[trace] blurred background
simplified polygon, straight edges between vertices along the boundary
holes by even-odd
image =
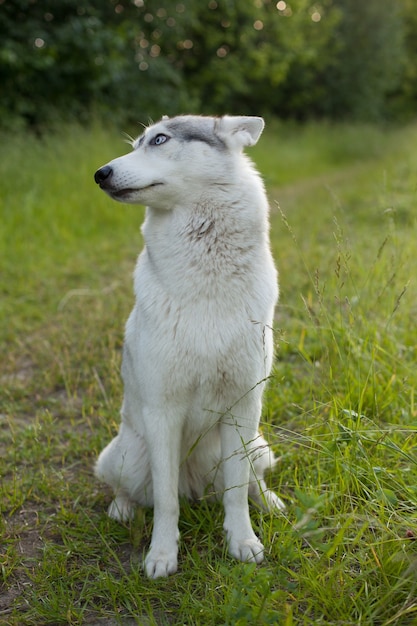
[[[32,127],[36,129],[57,121],[89,121],[92,116],[111,120],[116,123],[147,122],[149,118],[186,112],[259,114],[299,120],[320,119],[359,121],[406,121],[414,115],[417,102],[417,1],[407,0],[216,0],[0,0],[0,125],[7,128]]]

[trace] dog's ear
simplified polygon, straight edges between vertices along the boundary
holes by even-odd
[[[255,145],[257,142],[263,130],[265,124],[264,121],[261,117],[251,116],[224,116],[219,121],[219,126],[218,130],[220,135],[222,135],[228,144],[237,148],[241,148]]]

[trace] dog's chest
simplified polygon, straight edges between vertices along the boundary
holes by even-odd
[[[186,263],[180,269],[171,263],[169,272],[157,273],[149,251],[145,249],[140,258],[135,278],[136,290],[136,307],[129,326],[134,336],[134,350],[138,350],[136,363],[153,363],[159,374],[162,370],[169,380],[168,389],[188,387],[193,396],[197,389],[209,393],[211,406],[215,397],[223,397],[227,390],[246,389],[264,375],[264,364],[270,351],[269,343],[265,338],[265,329],[271,326],[276,292],[272,273],[266,281],[270,268],[266,267],[264,273],[254,285],[254,275],[241,269],[214,270]]]
[[[224,209],[212,210],[198,210],[176,214],[168,213],[148,216],[143,228],[146,246],[139,258],[135,274],[135,290],[138,308],[142,311],[143,323],[168,333],[177,343],[206,344],[208,352],[211,345],[217,347],[217,336],[222,345],[228,342],[229,336],[242,332],[241,325],[245,323],[246,333],[253,334],[253,323],[271,324],[270,318],[277,296],[277,276],[267,240],[267,232],[261,219],[248,219],[244,212],[239,213]]]
[[[135,274],[136,305],[127,325],[126,337],[135,374],[147,389],[156,386],[169,393],[171,403],[178,394],[178,400],[197,407],[227,407],[266,375],[272,352],[270,330],[277,291],[275,270],[267,242],[261,231],[238,222],[229,221],[226,225],[214,215],[208,214],[177,222],[170,216],[156,216],[144,229],[146,246],[139,258]],[[204,414],[196,421],[204,423],[208,415]]]
[[[191,294],[195,300],[198,295],[211,301],[228,299],[235,288],[239,290],[248,288],[259,268],[257,258],[263,252],[264,240],[259,226],[255,223],[249,224],[233,215],[224,215],[225,211],[201,210],[189,214],[169,215],[146,221],[143,230],[146,242],[146,260],[155,280],[168,292],[186,299]],[[142,270],[139,266],[138,273]]]

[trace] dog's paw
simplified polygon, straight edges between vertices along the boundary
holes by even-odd
[[[113,519],[120,522],[125,522],[134,519],[135,508],[134,504],[127,498],[119,496],[113,500],[108,509],[108,516]]]
[[[249,491],[249,495],[254,504],[255,504],[265,511],[271,514],[275,514],[279,511],[283,511],[286,507],[283,501],[271,490],[266,488],[262,489],[257,485],[251,485]]]
[[[278,511],[282,511],[286,509],[286,507],[284,503],[273,491],[268,489],[268,490],[264,491],[262,495],[265,502],[265,507],[270,513],[274,513]]]
[[[157,549],[151,548],[148,553],[145,559],[145,572],[148,577],[154,579],[161,577],[166,577],[176,572],[178,567],[177,558],[177,550],[170,552],[158,551]]]
[[[262,562],[264,557],[264,547],[258,538],[254,534],[253,537],[242,540],[235,540],[230,538],[228,545],[229,554],[238,560],[245,562],[254,562],[258,564]]]

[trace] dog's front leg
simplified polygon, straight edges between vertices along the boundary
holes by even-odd
[[[147,440],[150,459],[153,485],[154,507],[154,524],[150,548],[145,560],[145,572],[151,578],[165,577],[177,571],[178,546],[179,536],[178,526],[179,510],[178,487],[181,430],[178,420],[173,416],[165,416],[163,421],[154,415],[150,415],[147,427]]]
[[[248,496],[248,487],[250,472],[249,448],[251,429],[243,428],[238,424],[239,418],[225,421],[221,426],[221,437],[224,483],[224,490],[223,501],[225,512],[224,528],[226,532],[229,553],[236,559],[246,562],[262,562],[264,548],[252,529],[249,513]],[[256,436],[255,431],[252,438]]]

